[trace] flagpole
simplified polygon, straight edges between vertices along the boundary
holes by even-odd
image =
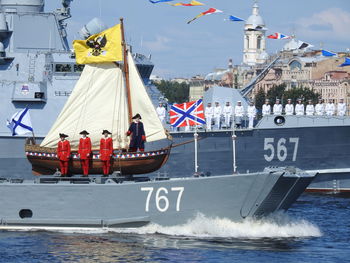
[[[237,136],[235,134],[235,127],[233,127],[232,134],[232,144],[233,148],[232,146],[233,158],[233,174],[236,174],[237,170],[236,161],[236,140]]]
[[[197,110],[198,104],[197,106],[198,101],[196,101],[196,107],[195,114],[196,118],[195,129],[194,137],[195,145],[195,176],[198,176],[198,167],[199,169],[198,162],[198,141],[197,124]]]
[[[123,22],[123,18],[120,18],[121,27],[122,43],[123,49],[124,67],[125,80],[126,84],[126,88],[128,107],[128,119],[130,124],[132,121],[132,105],[131,100],[130,83],[129,74],[128,59],[127,55],[128,53],[125,40],[124,26]]]

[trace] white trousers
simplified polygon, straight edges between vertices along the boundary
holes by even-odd
[[[231,114],[226,114],[224,115],[225,119],[225,123],[227,129],[228,127],[229,129],[230,125]]]
[[[217,129],[220,129],[221,120],[220,116],[213,117],[215,118],[215,124]]]
[[[206,126],[207,130],[211,130],[212,117],[211,116],[209,117],[210,116],[206,117]]]
[[[255,117],[251,116],[249,118],[249,128],[252,129],[254,124],[254,118]]]
[[[160,120],[163,125],[165,124],[165,118],[163,117],[159,117]]]

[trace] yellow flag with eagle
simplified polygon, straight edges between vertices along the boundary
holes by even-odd
[[[73,40],[73,47],[75,51],[76,59],[77,64],[106,63],[107,62],[123,61],[123,53],[121,35],[121,26],[122,25],[118,24],[99,33],[91,36],[85,40]]]

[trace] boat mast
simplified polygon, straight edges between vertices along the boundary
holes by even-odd
[[[122,43],[123,49],[124,66],[124,70],[126,86],[127,99],[128,107],[128,118],[130,124],[132,121],[132,105],[131,101],[130,82],[129,76],[128,57],[128,52],[126,44],[125,39],[124,31],[123,18],[120,18],[121,28]]]

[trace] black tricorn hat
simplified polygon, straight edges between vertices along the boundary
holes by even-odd
[[[85,130],[84,130],[80,132],[81,136],[82,134],[89,135],[89,133]]]
[[[107,130],[103,130],[102,134],[108,133],[106,134],[113,134]]]
[[[134,119],[138,119],[136,118],[142,119],[140,114],[137,113],[136,115],[131,118]]]
[[[63,133],[59,133],[59,137],[62,138],[63,137],[64,138],[69,137],[69,136]]]

